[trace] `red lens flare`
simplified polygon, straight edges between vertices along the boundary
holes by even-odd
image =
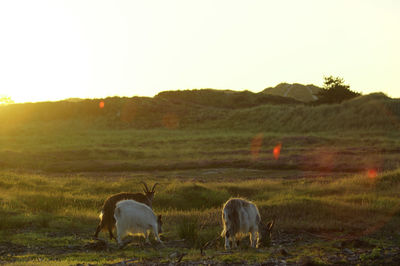
[[[162,122],[165,128],[170,129],[174,129],[178,128],[180,123],[179,119],[177,115],[172,113],[169,113],[165,115],[164,114]]]
[[[377,177],[378,173],[376,169],[368,169],[367,172],[368,179],[369,178],[373,179]]]
[[[99,103],[99,107],[100,109],[104,108],[105,104],[104,101],[100,101]]]
[[[273,151],[273,155],[276,161],[277,160],[278,160],[280,155],[282,144],[280,143],[274,147]]]

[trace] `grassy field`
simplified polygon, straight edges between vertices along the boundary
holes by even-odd
[[[114,264],[118,262],[152,264],[182,262],[188,265],[225,263],[286,265],[379,264],[400,265],[400,195],[400,145],[398,100],[380,94],[364,96],[338,105],[312,106],[275,99],[281,104],[262,104],[272,98],[260,98],[250,93],[234,94],[196,91],[181,93],[168,93],[152,98],[105,98],[105,109],[99,109],[97,100],[88,100],[78,103],[67,102],[14,105],[0,108],[0,230],[0,263],[41,265]],[[114,193],[142,191],[139,182],[143,180],[149,183],[160,182],[153,205],[156,213],[164,216],[163,238],[166,247],[160,247],[154,242],[150,247],[135,238],[122,250],[102,232],[100,240],[93,239],[101,207],[106,198]],[[271,245],[257,250],[249,248],[246,240],[242,241],[240,249],[226,252],[221,237],[221,207],[229,197],[243,197],[256,202],[265,221],[276,219]],[[239,108],[232,108],[243,96],[246,100]],[[217,107],[225,99],[225,106]]]
[[[66,265],[82,263],[104,264],[130,260],[146,263],[166,263],[176,261],[180,254],[185,254],[182,261],[217,263],[255,263],[264,262],[279,264],[282,260],[290,264],[299,264],[309,261],[322,264],[343,263],[373,263],[377,261],[396,264],[399,260],[397,247],[400,243],[399,226],[399,199],[400,179],[398,151],[400,147],[397,132],[356,132],[300,134],[249,131],[151,129],[147,130],[126,129],[122,130],[97,129],[77,130],[73,128],[56,127],[51,130],[45,127],[26,127],[16,134],[4,131],[1,135],[0,206],[0,261],[9,263],[56,264]],[[92,236],[97,225],[99,212],[103,202],[109,195],[123,191],[140,191],[140,180],[160,183],[154,202],[154,211],[164,216],[164,240],[167,247],[142,247],[137,239],[123,249],[119,249],[114,241],[109,242],[105,233],[100,234],[107,242],[94,240]],[[272,245],[258,250],[249,249],[246,240],[242,244],[241,251],[224,252],[222,238],[217,238],[221,231],[221,206],[228,198],[237,196],[244,197],[256,202],[265,220],[277,219]],[[272,151],[281,144],[279,156]],[[202,251],[202,247],[210,241],[209,245]]]
[[[180,130],[158,129],[145,130],[129,129],[120,130],[100,129],[92,129],[78,130],[67,127],[56,127],[51,128],[45,126],[25,127],[13,132],[0,132],[0,169],[15,169],[27,171],[63,172],[86,172],[135,171],[220,168],[235,168],[285,170],[301,172],[326,172],[361,172],[373,168],[377,170],[393,170],[399,166],[400,158],[396,155],[400,149],[400,141],[397,132],[359,132],[355,131],[335,133],[324,132],[309,134],[289,133],[243,130]],[[279,161],[273,156],[273,149],[280,145]]]
[[[385,252],[392,252],[400,243],[399,226],[400,218],[400,204],[398,192],[400,188],[400,171],[387,172],[374,177],[355,175],[348,177],[303,178],[299,179],[264,178],[244,180],[240,172],[228,179],[215,180],[207,178],[208,172],[199,172],[200,181],[195,177],[191,180],[169,172],[161,173],[139,173],[104,175],[77,174],[61,175],[26,174],[2,171],[0,175],[0,231],[1,261],[18,264],[27,262],[69,265],[80,263],[110,263],[133,259],[143,262],[174,262],[173,254],[185,253],[183,261],[241,262],[253,263],[267,261],[273,262],[284,260],[288,263],[298,263],[307,258],[317,263],[348,262],[346,256],[334,257],[344,249],[357,255],[358,262],[385,261]],[[145,179],[150,183],[161,182],[154,203],[154,211],[164,217],[164,240],[166,247],[162,248],[153,243],[153,247],[140,247],[140,241],[135,240],[123,249],[119,249],[114,241],[107,243],[93,240],[92,236],[98,221],[98,214],[103,201],[108,195],[122,191],[139,191],[139,181]],[[276,225],[273,236],[273,245],[256,251],[248,248],[244,242],[240,252],[224,253],[222,239],[217,237],[221,230],[221,206],[230,196],[239,196],[251,199],[258,205],[262,216],[265,220],[276,219]],[[216,238],[217,240],[201,253],[201,247]],[[101,233],[101,238],[108,238],[107,233]],[[390,258],[386,263],[395,262]]]

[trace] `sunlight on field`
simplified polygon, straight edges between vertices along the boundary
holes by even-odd
[[[239,263],[244,258],[251,263],[260,263],[274,259],[295,263],[311,253],[315,261],[331,265],[327,258],[332,254],[343,253],[342,242],[355,238],[380,250],[400,244],[398,232],[400,204],[399,192],[400,186],[400,161],[398,154],[400,143],[397,131],[372,130],[320,132],[292,132],[286,127],[283,132],[252,129],[231,129],[229,123],[220,128],[182,128],[189,120],[180,112],[173,112],[167,107],[152,121],[140,106],[159,107],[144,99],[135,104],[124,102],[121,111],[111,103],[114,99],[107,99],[101,109],[101,101],[95,99],[80,107],[70,102],[63,102],[54,113],[45,112],[49,105],[26,105],[15,125],[0,125],[0,245],[10,256],[0,254],[0,261],[15,262],[53,261],[58,259],[62,262],[100,263],[135,258],[139,261],[174,262],[169,256],[177,251],[187,253],[183,261],[202,260],[209,256],[218,262]],[[100,238],[106,242],[93,239],[103,202],[110,195],[121,192],[141,192],[141,180],[152,184],[158,182],[153,206],[155,213],[163,216],[163,238],[168,248],[156,250],[150,247],[140,247],[140,242],[135,239],[123,249],[119,249],[113,241],[108,241],[107,232],[100,232]],[[223,239],[219,237],[221,230],[221,206],[231,197],[244,197],[256,203],[264,221],[276,220],[272,246],[255,251],[248,249],[246,239],[240,252],[224,253]],[[269,116],[276,112],[284,116],[283,108],[263,106],[246,110],[245,115],[260,108]],[[68,119],[85,111],[91,115],[83,119]],[[288,111],[302,114],[304,107],[294,107]],[[364,248],[364,258],[370,258],[372,248]],[[281,248],[285,248],[291,255],[282,257]],[[314,115],[318,115],[327,110],[322,105]],[[242,118],[236,121],[234,125],[248,122]],[[201,254],[200,249],[208,243],[208,248],[203,250],[207,255]],[[130,127],[137,122],[144,128]],[[359,251],[354,247],[349,247],[355,253]],[[6,111],[2,117],[7,121]],[[240,110],[233,115],[242,115]],[[273,128],[280,126],[267,124]]]

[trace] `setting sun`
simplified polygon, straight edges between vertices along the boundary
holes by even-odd
[[[400,97],[397,72],[391,70],[399,68],[400,56],[399,18],[400,2],[396,1],[281,1],[180,1],[68,1],[54,0],[24,1],[0,1],[0,73],[0,93],[9,96],[16,102],[54,101],[69,98],[101,98],[109,96],[153,96],[161,91],[183,89],[207,88],[260,91],[283,82],[321,85],[323,75],[342,76],[349,82],[354,90],[365,93],[381,91],[391,96]]]

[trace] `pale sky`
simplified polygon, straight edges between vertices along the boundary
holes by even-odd
[[[153,96],[161,91],[168,90],[206,88],[259,91],[282,82],[323,85],[323,76],[341,76],[351,89],[365,94],[381,91],[392,97],[400,97],[400,0],[282,0],[278,1],[234,0],[163,0],[157,1],[145,0],[113,1],[55,0],[0,0],[0,95],[10,96],[15,102],[58,100],[72,97],[89,98],[98,98],[110,96]]]

